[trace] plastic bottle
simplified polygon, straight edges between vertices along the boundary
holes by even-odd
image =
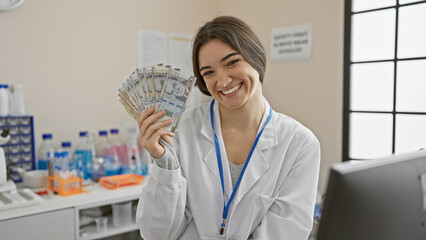
[[[143,163],[140,156],[141,154],[138,143],[137,144],[138,130],[136,127],[130,127],[130,126],[126,128],[126,130],[128,141],[127,145],[128,151],[128,157],[125,166],[127,172],[131,172],[137,174],[143,175],[147,175],[148,173],[148,165]]]
[[[110,144],[113,157],[117,157],[120,165],[121,168],[125,160],[127,154],[125,146],[125,144],[123,144],[120,138],[119,131],[118,129],[112,128],[114,129],[110,129],[109,142]]]
[[[71,176],[76,176],[76,166],[75,159],[73,156],[73,152],[71,146],[71,142],[64,141],[66,142],[62,142],[62,149],[58,152],[60,152],[62,157],[61,164],[61,174],[63,179],[65,179]]]
[[[108,136],[108,132],[106,131],[101,130],[99,133],[98,139],[96,143],[95,148],[96,154],[98,158],[103,158],[104,167],[105,171],[105,176],[108,176],[120,174],[120,166],[119,162],[118,157],[116,154],[115,157],[112,153],[112,149],[110,143],[109,145]]]
[[[9,115],[10,99],[8,85],[4,84],[0,84],[0,116],[4,116],[2,117]]]
[[[61,177],[60,176],[61,168],[62,156],[60,152],[59,151],[55,151],[53,161],[52,159],[53,170],[53,174],[55,178]],[[53,181],[53,187],[55,191],[58,191],[60,187],[60,182],[56,181]]]
[[[76,147],[75,153],[75,157],[78,170],[80,170],[83,176],[79,176],[84,178],[84,180],[87,180],[92,179],[93,175],[93,159],[95,151],[94,145],[92,141],[90,139],[87,131],[80,131],[79,136],[79,140]]]
[[[41,170],[45,170],[48,169],[49,160],[52,160],[54,157],[54,151],[55,153],[54,145],[52,137],[52,134],[48,133],[46,133],[42,135],[42,137],[43,141],[39,148],[37,156],[37,169]]]
[[[141,170],[140,163],[139,152],[136,146],[129,143],[127,158],[125,159],[123,164],[122,167],[122,173],[124,174],[131,173],[136,174],[140,174],[140,168]]]
[[[26,114],[25,99],[24,90],[24,86],[21,84],[16,84],[14,85],[13,86],[13,92],[11,95],[10,114],[10,115],[15,116],[21,116]]]

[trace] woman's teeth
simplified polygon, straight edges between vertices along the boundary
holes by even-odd
[[[227,95],[232,93],[239,89],[241,86],[241,84],[238,84],[238,85],[228,90],[224,91],[223,92],[222,90],[223,94]]]

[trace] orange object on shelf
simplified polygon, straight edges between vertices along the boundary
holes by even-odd
[[[144,176],[136,174],[121,174],[123,175],[118,175],[103,177],[100,178],[99,182],[101,186],[111,189],[114,189],[125,186],[134,185],[140,184],[141,182],[144,178]]]
[[[68,179],[63,179],[58,176],[48,176],[48,188],[52,191],[57,193],[63,196],[66,196],[81,193],[85,191],[82,189],[83,183],[83,179],[75,176],[67,178]]]

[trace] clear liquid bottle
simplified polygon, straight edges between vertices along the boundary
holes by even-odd
[[[139,133],[138,128],[132,125],[133,126],[125,126],[126,133],[127,139],[127,143],[125,144],[126,148],[126,157],[124,163],[122,167],[123,171],[123,173],[128,173],[141,174],[143,173],[143,169],[140,158],[140,154],[137,142],[138,135]]]
[[[105,176],[108,176],[120,174],[120,165],[118,161],[118,157],[113,155],[112,153],[111,146],[109,143],[108,136],[108,132],[106,131],[102,131],[102,129],[99,133],[97,141],[95,147],[96,154],[98,158],[103,158],[104,167],[105,171]]]
[[[115,163],[119,164],[120,169],[121,169],[123,161],[124,161],[124,154],[123,145],[120,138],[119,131],[119,130],[115,128],[110,130],[109,141],[111,148],[111,154]]]
[[[76,167],[75,159],[73,156],[73,154],[71,142],[65,141],[66,142],[62,142],[62,148],[60,151],[62,158],[61,165],[62,175],[64,179],[65,179],[71,176],[76,176]]]
[[[53,167],[53,176],[54,176],[56,180],[52,183],[53,188],[55,191],[59,191],[60,187],[60,183],[58,180],[58,178],[60,178],[61,167],[62,157],[60,152],[55,150],[54,157],[51,161],[51,163]]]
[[[0,116],[6,117],[5,116],[9,115],[10,101],[10,97],[9,86],[6,84],[0,84]]]
[[[54,159],[54,151],[55,153],[54,145],[52,137],[52,134],[48,133],[46,133],[42,135],[42,137],[43,141],[39,148],[37,155],[37,169],[41,170],[45,170],[48,169],[48,165],[50,160]]]
[[[76,147],[74,155],[76,160],[77,168],[77,169],[82,172],[78,175],[81,176],[85,179],[83,180],[88,180],[93,178],[93,159],[95,151],[95,148],[93,142],[91,141],[87,131],[80,131],[79,136],[79,140]]]
[[[124,161],[124,163],[122,167],[122,173],[125,174],[127,173],[140,174],[140,168],[141,170],[140,163],[139,152],[137,148],[137,146],[133,145],[129,142],[128,148],[128,152],[127,157]]]
[[[25,98],[24,91],[24,86],[21,84],[16,84],[14,85],[13,86],[13,93],[11,94],[11,98],[10,115],[15,116],[21,116],[26,114]]]

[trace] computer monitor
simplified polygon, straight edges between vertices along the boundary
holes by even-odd
[[[422,150],[417,152],[393,156],[381,159],[364,161],[355,163],[345,162],[336,164],[331,167],[326,195],[323,205],[323,209],[316,240],[426,240],[426,151]]]

